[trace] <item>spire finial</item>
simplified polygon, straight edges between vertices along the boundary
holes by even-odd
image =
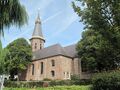
[[[38,8],[38,17],[40,17],[40,8]]]
[[[40,14],[39,16],[40,9],[38,9],[38,15],[35,23],[41,23],[40,20]]]

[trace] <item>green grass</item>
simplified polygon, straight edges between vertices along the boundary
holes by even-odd
[[[33,89],[27,88],[4,88],[4,90],[90,90],[91,85],[90,87],[90,85],[86,86],[57,86],[53,87],[41,88],[31,88]]]

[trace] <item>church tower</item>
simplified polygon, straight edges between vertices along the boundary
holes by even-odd
[[[41,25],[41,21],[38,13],[38,16],[35,22],[35,25],[34,30],[32,36],[31,40],[30,38],[32,49],[33,52],[39,50],[43,49],[44,47],[45,40],[42,33]]]

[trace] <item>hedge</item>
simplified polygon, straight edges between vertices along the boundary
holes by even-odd
[[[41,81],[37,82],[25,82],[21,81],[23,82],[17,81],[5,81],[4,86],[6,87],[19,88],[25,87],[26,88],[31,88],[38,87],[42,87],[44,82]]]
[[[19,80],[19,82],[15,81],[6,81],[4,84],[5,87],[11,87],[16,88],[23,87],[30,88],[37,87],[50,86],[60,86],[67,85],[65,86],[76,85],[90,85],[92,83],[91,80],[86,80],[82,79],[84,80],[58,80],[44,81],[37,81],[39,82],[33,81],[29,81],[31,82],[24,81],[20,82]],[[48,86],[47,84],[48,82]]]
[[[108,72],[100,73],[94,76],[92,80],[93,82],[93,90],[120,90],[120,71],[111,71],[113,72]]]
[[[90,85],[92,83],[91,80],[87,79],[83,79],[81,80],[64,80],[58,81],[54,80],[56,81],[52,81],[48,84],[50,84],[50,86],[54,86],[61,85],[59,86],[66,85]]]

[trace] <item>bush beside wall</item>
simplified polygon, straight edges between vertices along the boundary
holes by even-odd
[[[84,79],[80,80],[64,80],[56,81],[52,81],[48,84],[50,84],[50,86],[54,86],[61,85],[59,86],[65,85],[69,85],[67,86],[72,85],[89,85],[93,82],[92,81],[87,79]]]
[[[7,87],[19,88],[23,87],[28,88],[41,87],[42,87],[44,82],[41,81],[37,82],[25,82],[11,81],[5,81],[4,86]]]
[[[76,85],[90,85],[92,83],[91,80],[53,80],[49,81],[38,81],[40,82],[32,81],[28,82],[26,81],[22,82],[24,81],[20,82],[19,80],[19,82],[15,81],[6,81],[4,85],[6,87],[11,87],[15,88],[24,87],[28,88],[39,87],[43,87],[45,82],[49,83],[48,84],[48,86],[62,86],[67,85],[65,86]]]
[[[93,79],[92,78],[93,84],[93,90],[120,90],[120,71],[113,71],[111,72],[106,72],[95,75]]]

